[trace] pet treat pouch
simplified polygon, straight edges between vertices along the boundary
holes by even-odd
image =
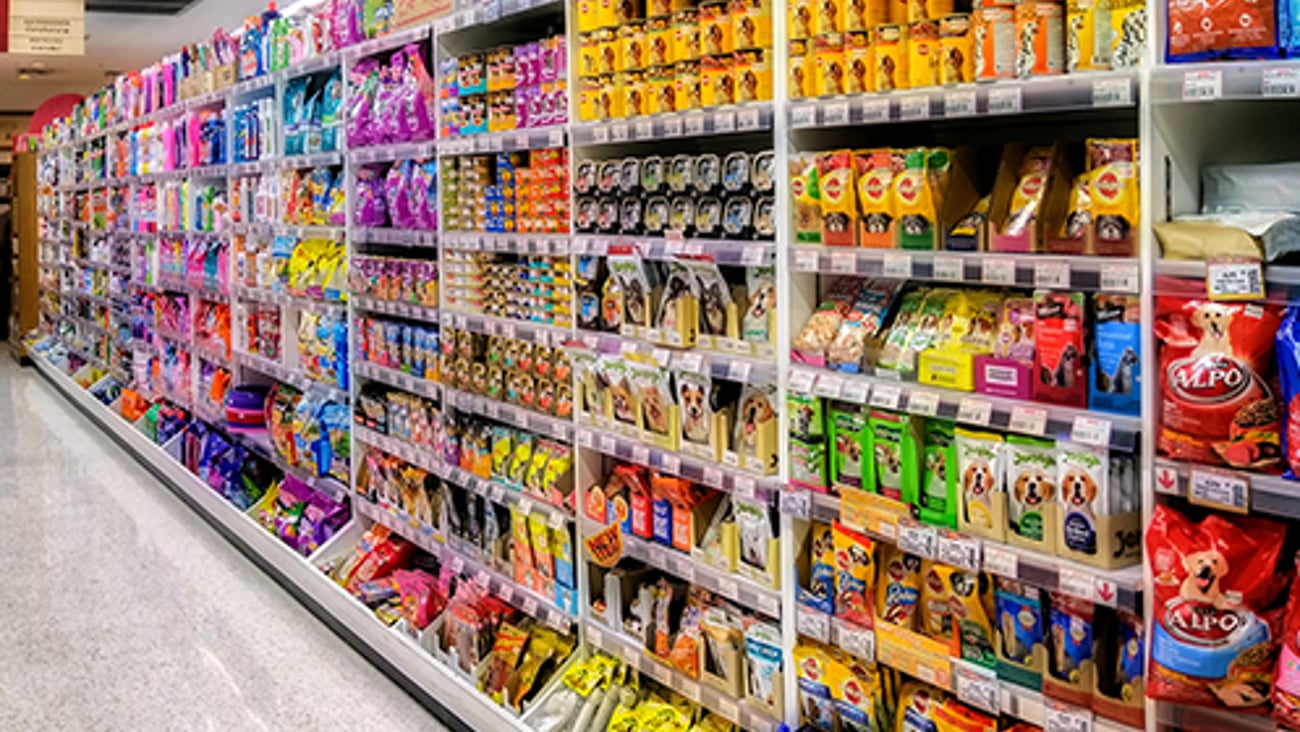
[[[820,175],[816,155],[809,154],[800,156],[791,156],[789,163],[789,170],[794,212],[795,241],[800,244],[822,244]]]
[[[857,243],[853,225],[856,213],[856,197],[854,189],[852,153],[845,150],[817,155],[816,162],[821,195],[820,202],[820,211],[822,231],[821,243],[834,246],[853,246]]]
[[[920,419],[905,415],[875,410],[869,417],[875,470],[876,493],[900,502],[903,498],[903,485],[916,485],[919,479],[918,468],[919,441],[918,436]]]
[[[1090,374],[1089,404],[1092,409],[1131,415],[1139,415],[1141,398],[1141,363],[1140,358],[1141,326],[1139,297],[1130,295],[1113,295],[1097,293],[1094,297],[1094,356]]]
[[[880,545],[879,563],[880,571],[876,584],[876,619],[907,629],[917,630],[919,619],[918,606],[921,594],[921,560],[918,556],[906,553],[896,545],[886,543]]]
[[[886,149],[854,153],[854,160],[857,182],[857,197],[860,219],[860,244],[865,247],[891,248],[895,247],[895,202],[894,179],[903,169],[904,157]]]
[[[1006,474],[1005,482],[1008,492],[1008,530],[1014,535],[1029,542],[1042,543],[1048,538],[1046,525],[1052,514],[1048,513],[1047,507],[1054,504],[1056,497],[1057,461],[1054,441],[1012,434],[1007,436],[1004,450]]]
[[[920,487],[919,491],[911,488],[911,484],[905,483],[903,487],[905,501],[914,507],[920,520],[933,525],[955,528],[958,503],[957,489],[958,479],[955,433],[955,427],[952,422],[940,419],[926,419],[924,423],[924,441]]]
[[[835,616],[860,625],[869,626],[872,621],[872,607],[874,596],[872,584],[875,578],[874,543],[871,539],[835,521],[832,526],[834,550],[835,584]]]
[[[1035,354],[1038,377],[1035,381],[1034,395],[1036,400],[1081,407],[1087,404],[1087,373],[1084,356],[1085,324],[1083,295],[1078,293],[1039,291],[1035,293]]]
[[[825,493],[828,489],[827,474],[827,432],[825,422],[824,401],[819,397],[789,392],[786,404],[790,422],[789,444],[790,448],[790,481],[799,485]],[[687,407],[683,406],[683,421],[685,422]]]
[[[872,441],[867,415],[859,405],[847,403],[832,402],[829,410],[832,448],[831,459],[831,479],[836,489],[841,491],[855,489],[874,491],[874,467],[872,461]]]
[[[996,532],[995,519],[998,504],[1003,501],[1002,454],[1004,447],[1002,435],[961,428],[955,430],[961,501],[961,516],[964,524],[982,532]]]
[[[1111,496],[1109,454],[1106,449],[1062,441],[1057,447],[1057,476],[1062,522],[1060,540],[1069,550],[1091,555],[1097,554],[1097,516],[1111,514]]]

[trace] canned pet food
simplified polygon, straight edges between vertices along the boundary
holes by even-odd
[[[636,234],[640,233],[643,223],[642,200],[637,196],[629,196],[622,199],[620,210],[620,231],[624,234]]]
[[[666,175],[666,180],[669,190],[674,193],[683,193],[693,187],[694,175],[694,159],[689,155],[682,154],[674,157],[669,164]]]
[[[775,198],[764,196],[757,201],[754,211],[754,230],[756,237],[763,239],[775,239]]]
[[[640,164],[640,184],[643,191],[648,194],[659,193],[664,184],[664,160],[658,156],[650,156],[643,159]]]
[[[644,222],[646,233],[654,235],[663,233],[669,222],[669,205],[667,199],[661,196],[657,196],[649,199],[646,204],[644,212]]]
[[[722,203],[715,197],[705,197],[700,200],[695,212],[695,235],[702,237],[716,237],[720,235],[723,213]]]
[[[668,225],[669,230],[681,232],[685,236],[690,235],[694,230],[696,214],[696,208],[694,199],[688,196],[677,196],[670,202]]]
[[[723,232],[726,237],[735,239],[752,237],[753,211],[753,201],[746,196],[735,196],[727,199],[723,214]]]
[[[723,161],[722,187],[729,193],[738,193],[746,190],[750,182],[750,175],[752,162],[748,153],[741,151],[728,154]]]
[[[579,232],[587,233],[596,231],[599,212],[598,200],[593,197],[584,197],[578,199],[575,211],[575,226]]]
[[[621,164],[618,185],[621,192],[625,194],[631,194],[636,192],[640,183],[641,175],[641,160],[635,157],[627,157]]]
[[[599,163],[597,181],[597,191],[602,194],[610,194],[615,192],[619,187],[621,173],[619,161],[610,160]]]
[[[618,230],[619,222],[619,210],[618,199],[611,197],[602,197],[599,201],[596,223],[597,230],[604,233],[613,233]]]
[[[702,154],[695,159],[693,179],[695,190],[701,193],[708,193],[716,190],[721,186],[722,165],[718,156],[714,154]]]
[[[774,177],[776,161],[774,152],[766,151],[753,155],[752,168],[750,175],[750,181],[755,190],[761,193],[771,193],[774,189],[775,181]]]
[[[579,161],[575,166],[574,181],[573,186],[576,193],[580,195],[585,195],[590,193],[596,189],[597,179],[597,163],[594,161]]]

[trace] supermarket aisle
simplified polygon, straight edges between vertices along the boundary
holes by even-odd
[[[356,653],[93,426],[32,369],[20,369],[6,353],[0,355],[0,554],[6,567],[0,574],[0,729],[139,730],[440,730],[429,713]]]

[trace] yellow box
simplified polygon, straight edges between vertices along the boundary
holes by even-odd
[[[636,21],[643,20],[645,16],[645,10],[643,0],[616,0],[614,5],[616,25],[624,25]]]
[[[597,0],[598,5],[597,28],[611,28],[618,25],[616,5],[622,0]]]
[[[596,30],[600,27],[599,16],[599,4],[598,0],[577,0],[576,9],[578,30],[580,34]]]
[[[594,33],[589,33],[578,36],[578,73],[579,77],[592,76],[601,73],[601,47]]]
[[[813,0],[789,0],[787,7],[787,34],[792,40],[807,39],[813,37]]]
[[[664,16],[668,16],[680,10],[691,8],[694,4],[689,0],[648,0],[647,13],[647,18],[654,18]]]
[[[734,44],[737,50],[756,48],[767,49],[772,47],[772,12],[770,0],[732,0],[730,7]]]
[[[938,85],[940,76],[939,69],[940,44],[938,23],[934,21],[923,20],[914,22],[909,26],[908,43],[909,59],[908,57],[909,81],[911,88],[924,88]]]
[[[773,74],[771,52],[763,49],[750,49],[734,54],[732,64],[732,74],[734,81],[734,102],[741,103],[772,100]]]
[[[645,75],[643,71],[628,71],[621,75],[624,102],[623,109],[624,116],[630,117],[646,115],[648,106],[646,101],[647,93],[647,88],[645,84]]]
[[[843,94],[845,90],[844,79],[844,62],[843,35],[836,33],[817,35],[814,40],[815,75],[814,94],[818,96],[830,96]]]
[[[621,45],[618,40],[616,32],[612,29],[604,29],[596,32],[595,36],[599,51],[599,74],[610,74],[624,70],[624,63]]]
[[[858,31],[869,31],[877,25],[889,22],[889,0],[845,0],[845,32]]]
[[[910,77],[908,71],[908,26],[892,23],[879,25],[875,30],[873,50],[875,59],[875,91],[882,92],[909,88]]]
[[[676,101],[675,74],[672,66],[652,66],[648,71],[646,84],[647,92],[647,114],[653,114],[668,113],[676,111]]]
[[[871,34],[867,31],[852,31],[845,34],[844,53],[845,83],[845,91],[850,94],[874,92],[874,59],[870,41]]]
[[[735,50],[732,25],[726,0],[716,0],[704,3],[699,6],[698,15],[700,49],[702,56],[729,54]]]
[[[602,120],[622,118],[626,116],[624,111],[625,93],[623,88],[624,74],[606,74],[599,77],[600,85],[597,97],[597,118]]]
[[[1097,0],[1068,0],[1066,8],[1066,49],[1067,72],[1073,72],[1087,70],[1104,70],[1110,68],[1111,48],[1105,37],[1099,37],[1097,31],[1099,22],[1107,25],[1105,32],[1109,32],[1109,11],[1103,14],[1098,12]]]
[[[701,94],[701,106],[708,107],[730,104],[734,102],[734,80],[732,76],[732,56],[706,56],[701,59],[700,64]]]
[[[814,69],[815,65],[811,49],[811,45],[807,39],[795,39],[788,42],[788,95],[792,98],[802,98],[812,96],[814,92]]]
[[[648,57],[644,24],[638,20],[630,23],[620,26],[617,32],[624,68],[621,70],[628,71],[641,69],[648,65]]]
[[[813,30],[817,35],[836,34],[842,33],[845,27],[846,15],[845,0],[813,0],[814,16],[815,20]]]
[[[671,65],[675,60],[673,53],[674,47],[674,30],[670,18],[661,17],[649,19],[646,23],[646,66],[652,66]]]
[[[975,82],[974,60],[974,37],[971,31],[971,16],[967,14],[953,14],[940,19],[939,24],[941,58],[940,67],[940,83],[944,85]]]
[[[680,61],[674,65],[675,73],[675,96],[676,110],[681,111],[701,108],[702,104],[702,88],[699,61]]]
[[[684,9],[674,14],[673,19],[674,42],[673,47],[673,58],[678,62],[698,59],[700,55],[700,28],[698,22],[698,15],[695,9]]]

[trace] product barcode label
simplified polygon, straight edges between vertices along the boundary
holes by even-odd
[[[831,269],[832,273],[841,274],[855,274],[857,269],[857,255],[852,252],[833,252],[831,255]]]
[[[849,111],[849,106],[847,101],[839,101],[825,104],[822,109],[822,123],[826,126],[841,126],[846,125],[850,122]]]
[[[944,281],[962,281],[964,278],[964,259],[957,257],[935,257],[933,261],[933,271],[932,275],[935,280]]]
[[[1008,258],[988,258],[983,261],[981,281],[986,284],[1010,286],[1016,285],[1016,263],[1014,259]]]
[[[940,403],[940,398],[938,394],[934,392],[920,391],[914,391],[910,393],[908,403],[908,410],[912,413],[924,416],[933,417],[937,415]]]
[[[970,664],[963,664],[954,669],[956,692],[959,700],[996,715],[1001,713],[999,687],[996,672]]]
[[[736,129],[742,131],[756,130],[760,128],[761,124],[761,116],[759,110],[755,109],[745,109],[736,112]]]
[[[791,128],[812,127],[816,125],[816,106],[811,104],[792,105],[790,112]]]
[[[1196,504],[1219,508],[1245,514],[1249,512],[1249,480],[1244,476],[1228,472],[1202,469],[1193,469],[1190,476],[1189,501]]]
[[[959,403],[958,411],[956,419],[960,422],[982,426],[987,426],[991,418],[993,405],[989,401],[972,397],[963,397]]]
[[[1049,261],[1036,262],[1034,268],[1034,284],[1035,288],[1065,289],[1070,287],[1070,271],[1069,262],[1055,260]]]
[[[781,493],[779,499],[780,513],[802,519],[809,518],[811,510],[811,493],[803,490],[786,490]]]
[[[1218,70],[1200,70],[1184,72],[1182,88],[1182,99],[1186,101],[1200,101],[1217,99],[1222,96],[1222,72]]]
[[[888,99],[867,99],[862,101],[860,106],[862,118],[862,122],[868,124],[886,122],[890,119],[890,104]]]
[[[685,117],[683,125],[685,134],[690,135],[702,135],[705,131],[705,118],[703,114],[690,114]]]
[[[796,249],[794,252],[794,270],[801,272],[813,272],[817,271],[819,264],[819,252],[813,251]]]
[[[909,279],[913,276],[912,258],[909,254],[888,253],[883,256],[882,266],[883,276],[892,278]]]
[[[901,97],[899,101],[900,119],[905,120],[920,120],[927,119],[930,115],[930,99],[928,95],[922,94],[920,95],[912,95]]]
[[[1139,272],[1137,264],[1103,264],[1100,269],[1100,290],[1107,292],[1139,292]]]
[[[830,640],[830,615],[805,607],[801,606],[796,616],[797,633],[812,638],[826,644]]]
[[[1002,576],[1013,578],[1018,577],[1018,555],[1008,549],[993,543],[985,543],[983,547],[982,567],[985,571]]]
[[[714,114],[714,132],[719,133],[735,132],[736,124],[736,118],[734,113],[729,111],[721,111]]]
[[[971,116],[976,113],[976,93],[972,91],[947,92],[943,97],[944,113],[945,117],[958,117]]]
[[[1206,281],[1208,297],[1213,300],[1239,300],[1258,299],[1264,297],[1263,275],[1261,263],[1257,261],[1239,260],[1212,260],[1206,263]]]
[[[1112,423],[1109,419],[1080,414],[1075,417],[1071,431],[1071,441],[1098,447],[1108,447],[1110,442]]]
[[[1090,711],[1065,705],[1052,701],[1046,701],[1044,712],[1044,732],[1092,732],[1093,726],[1093,717]]]
[[[681,471],[680,459],[675,455],[665,453],[661,455],[660,465],[662,471],[675,475],[680,475]]]
[[[811,393],[816,375],[811,371],[798,370],[791,373],[789,377],[789,389],[793,392],[801,394],[806,394]]]
[[[1058,570],[1058,588],[1060,592],[1079,598],[1095,602],[1095,592],[1096,576],[1089,572],[1076,570],[1069,568],[1063,567]]]
[[[611,141],[618,142],[628,141],[629,137],[629,127],[625,124],[615,124],[610,127],[610,132],[609,136]]]
[[[1045,433],[1048,417],[1047,409],[1037,407],[1021,406],[1014,406],[1010,416],[1009,427],[1010,431],[1039,436]]]
[[[1022,89],[1018,86],[1003,88],[993,88],[988,91],[987,112],[991,115],[998,115],[1019,114],[1022,110]]]
[[[683,123],[681,117],[666,117],[663,122],[664,137],[677,137],[683,135]]]
[[[818,377],[814,390],[816,395],[829,398],[839,398],[843,388],[843,380],[838,376],[825,374]]]
[[[1264,69],[1262,76],[1262,83],[1261,94],[1266,97],[1290,97],[1300,95],[1300,69],[1288,67]]]
[[[609,139],[609,128],[603,125],[597,125],[592,130],[592,138],[595,143],[606,143]]]
[[[898,547],[907,552],[934,559],[938,551],[938,542],[937,533],[934,527],[924,525],[907,518],[898,520]]]
[[[871,385],[865,381],[855,380],[850,380],[845,383],[843,389],[843,398],[848,401],[860,404],[866,404],[871,391]]]
[[[980,542],[976,539],[951,531],[941,531],[938,538],[938,558],[946,564],[964,569],[976,573],[980,567]]]
[[[870,399],[870,405],[878,408],[892,410],[898,410],[902,392],[900,385],[878,385],[872,391]]]

